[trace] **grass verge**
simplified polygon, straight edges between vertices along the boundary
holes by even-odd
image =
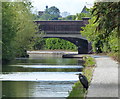
[[[84,65],[83,74],[84,75],[87,77],[89,84],[90,84],[92,78],[93,72],[95,66],[95,62],[94,58],[93,58],[89,56],[83,56]],[[79,82],[76,82],[72,88],[72,91],[70,92],[68,97],[66,98],[69,99],[75,99],[73,98],[77,99],[75,98],[80,99],[84,99],[86,95],[87,91],[83,89],[83,88],[82,84],[78,81]]]
[[[106,54],[109,56],[113,58],[114,60],[119,62],[120,64],[120,53],[118,52],[114,53],[112,53]]]

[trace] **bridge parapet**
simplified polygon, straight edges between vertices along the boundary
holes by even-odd
[[[42,31],[43,31],[47,34],[53,33],[51,34],[56,33],[54,34],[58,33],[61,34],[59,33],[66,34],[76,34],[81,33],[79,32],[83,29],[80,27],[84,27],[87,23],[88,25],[88,22],[89,18],[83,18],[83,20],[74,21],[76,20],[74,20],[70,21],[72,20],[67,21],[61,20],[57,20],[43,21],[34,21],[38,24],[40,24],[39,28],[41,32]]]

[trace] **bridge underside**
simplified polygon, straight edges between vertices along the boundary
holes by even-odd
[[[63,39],[69,41],[74,44],[78,47],[78,54],[87,54],[88,52],[88,41],[84,39],[75,37],[64,37],[50,36],[45,36],[42,38],[58,38]]]

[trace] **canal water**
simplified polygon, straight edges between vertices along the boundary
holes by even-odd
[[[75,59],[69,58],[70,59],[58,57],[34,57],[32,58],[18,58],[15,60],[14,60],[8,64],[3,66],[2,71],[3,72],[0,77],[0,80],[2,80],[2,97],[67,97],[72,89],[72,87],[74,84],[74,83],[78,81],[78,75],[74,75],[81,72],[83,68],[81,59],[73,58]]]

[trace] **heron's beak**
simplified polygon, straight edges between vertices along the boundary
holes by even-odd
[[[83,73],[77,73],[79,74],[75,74],[75,75],[79,75]]]

